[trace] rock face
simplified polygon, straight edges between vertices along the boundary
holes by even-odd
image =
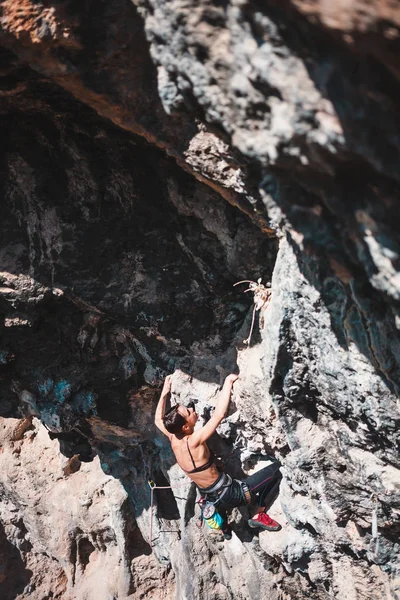
[[[400,371],[399,172],[398,46],[400,11],[390,2],[307,2],[302,0],[209,2],[145,0],[106,2],[0,1],[0,114],[2,130],[1,171],[0,326],[0,597],[9,600],[54,598],[77,599],[199,598],[376,600],[399,597],[400,486],[398,444]],[[197,525],[196,491],[175,463],[167,441],[154,427],[153,416],[163,377],[174,370],[172,400],[183,403],[193,400],[205,420],[226,374],[240,368],[229,415],[210,443],[229,473],[238,478],[274,455],[282,464],[283,481],[270,513],[284,525],[280,533],[255,533],[246,527],[247,508],[232,511],[233,539],[227,542]],[[245,344],[251,325],[253,301],[235,281],[272,281],[271,302],[259,311],[250,344]],[[150,490],[149,479],[165,489]]]

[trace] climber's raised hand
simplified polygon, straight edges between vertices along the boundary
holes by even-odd
[[[234,382],[239,378],[239,375],[237,374],[229,374],[225,379],[225,383],[226,383],[229,385],[233,386]]]
[[[218,399],[217,405],[213,414],[207,423],[200,429],[194,432],[191,437],[191,445],[194,447],[203,443],[213,434],[228,412],[228,408],[234,382],[238,379],[238,375],[233,374],[229,374],[226,378]]]
[[[172,384],[172,375],[170,374],[171,375],[167,375],[164,381],[164,382],[161,394],[164,395],[165,395],[171,392]]]

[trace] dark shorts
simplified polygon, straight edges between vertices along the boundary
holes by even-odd
[[[272,496],[276,494],[281,479],[280,466],[280,462],[276,461],[271,464],[243,480],[238,480],[232,479],[230,485],[228,476],[222,473],[216,482],[211,486],[207,488],[199,488],[200,493],[207,498],[208,501],[215,503],[218,510],[223,511],[229,510],[235,507],[243,506],[249,504],[245,497],[244,490],[246,486],[250,492],[251,498],[251,504],[267,505]],[[213,488],[218,487],[219,483],[225,484],[214,493]]]

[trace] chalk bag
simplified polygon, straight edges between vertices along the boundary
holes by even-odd
[[[202,517],[205,522],[209,528],[216,530],[222,529],[223,519],[216,509],[213,503],[207,501],[202,508]]]

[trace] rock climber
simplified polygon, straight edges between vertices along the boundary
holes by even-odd
[[[178,464],[196,485],[202,497],[215,504],[224,521],[222,529],[225,539],[230,539],[231,535],[226,516],[226,511],[235,507],[251,504],[254,508],[254,515],[247,521],[250,527],[273,531],[279,531],[282,527],[265,512],[266,499],[274,499],[281,479],[280,463],[276,461],[240,482],[232,478],[228,474],[219,471],[214,461],[214,456],[207,445],[207,441],[217,429],[227,413],[234,383],[238,379],[238,375],[230,374],[226,378],[214,413],[205,425],[195,431],[195,426],[198,416],[193,406],[175,405],[165,413],[166,403],[172,387],[172,374],[166,377],[155,414],[155,424],[169,439]]]

